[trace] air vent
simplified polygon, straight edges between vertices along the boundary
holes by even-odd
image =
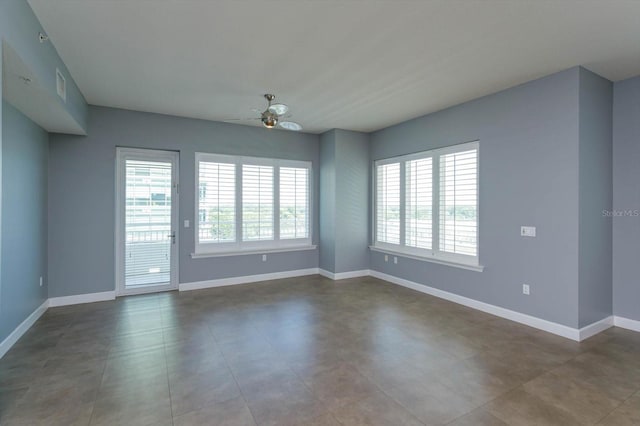
[[[56,69],[56,81],[57,93],[66,103],[66,82],[65,77],[64,77],[59,69]]]

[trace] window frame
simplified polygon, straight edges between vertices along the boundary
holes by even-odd
[[[283,246],[294,245],[300,245],[296,242],[302,241],[307,245],[312,245],[313,216],[312,214],[313,208],[313,194],[312,190],[313,186],[312,181],[313,174],[311,162],[287,160],[279,160],[277,172],[278,176],[278,181],[274,180],[274,189],[277,185],[277,195],[278,203],[274,207],[275,216],[277,216],[278,226],[277,232],[278,238]],[[295,169],[306,169],[307,173],[307,198],[306,202],[307,212],[307,237],[303,238],[282,238],[281,231],[281,198],[280,194],[281,188],[280,174],[282,168]],[[276,197],[274,192],[274,198]]]
[[[293,160],[196,152],[195,156],[194,227],[194,250],[192,257],[222,256],[227,255],[300,250],[305,249],[312,249],[313,227],[313,169],[311,161]],[[199,174],[201,162],[209,162],[235,164],[235,241],[222,243],[212,242],[199,242],[200,216],[200,208],[199,204],[200,184]],[[273,167],[273,180],[272,184],[273,204],[273,239],[258,241],[243,241],[243,194],[242,190],[243,178],[243,165],[252,165]],[[280,239],[280,167],[301,168],[307,169],[308,177],[308,238]]]
[[[412,258],[450,264],[482,268],[479,262],[480,255],[480,157],[479,140],[473,141],[430,150],[377,160],[373,162],[373,181],[372,226],[373,242],[371,250],[400,254]],[[440,251],[440,157],[444,155],[471,150],[475,149],[477,157],[476,168],[476,256]],[[432,157],[432,245],[431,249],[412,247],[406,245],[406,193],[407,189],[406,180],[406,162],[414,160],[423,159]],[[396,244],[377,241],[377,235],[378,224],[377,215],[378,188],[377,184],[378,166],[394,163],[400,163],[400,243]]]
[[[374,213],[374,240],[378,243],[380,247],[387,248],[397,247],[399,244],[377,241],[378,233],[377,222],[378,224],[378,195],[377,191],[378,177],[378,166],[383,166],[398,163],[400,163],[399,172],[399,215],[400,219],[399,228],[399,240],[401,244],[403,240],[404,221],[402,219],[405,212],[403,186],[406,178],[403,175],[403,167],[402,162],[392,161],[394,159],[386,159],[375,162],[374,167]]]

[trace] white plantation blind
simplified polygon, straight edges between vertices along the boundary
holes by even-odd
[[[279,171],[279,197],[280,219],[280,239],[297,239],[309,237],[309,168],[281,167]]]
[[[432,249],[432,179],[433,169],[431,156],[423,159],[410,160],[405,163],[405,197],[406,202],[405,215],[405,246],[427,249]]]
[[[198,214],[199,220],[198,233],[199,243],[227,243],[236,241],[236,227],[235,223],[236,209],[235,203],[236,195],[236,166],[232,163],[224,163],[200,161],[198,165]]]
[[[195,256],[220,255],[230,253],[278,250],[311,246],[311,189],[312,169],[311,162],[202,153],[196,153],[197,179],[196,197],[197,220]]]
[[[137,288],[170,282],[171,250],[171,239],[167,236],[171,234],[172,172],[172,164],[167,162],[146,161],[138,160],[126,160],[125,165],[126,178],[125,191],[126,202],[125,211],[125,284],[127,288]]]
[[[250,165],[242,165],[242,237],[243,241],[251,241],[272,240],[274,237],[274,169],[272,166]]]
[[[376,241],[391,244],[400,244],[400,163],[377,165],[376,176],[376,184],[377,188],[376,195]]]
[[[439,260],[471,266],[478,266],[478,163],[479,141],[381,160],[375,162],[375,237],[374,246],[378,246],[382,251],[388,250],[422,258],[438,258]]]
[[[439,249],[444,252],[473,256],[477,255],[477,235],[478,231],[477,214],[477,199],[478,177],[477,149],[463,151],[440,155],[440,206]]]

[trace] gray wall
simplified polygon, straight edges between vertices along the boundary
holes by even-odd
[[[331,272],[335,272],[335,239],[336,219],[334,214],[336,207],[336,141],[335,129],[325,133],[320,136],[320,207],[319,211],[320,219],[320,230],[319,267],[324,270]]]
[[[486,270],[478,272],[400,257],[397,265],[385,261],[382,253],[371,252],[371,269],[572,327],[578,326],[578,215],[579,199],[578,138],[579,112],[578,108],[579,68],[568,70],[445,110],[409,121],[372,134],[371,156],[374,160],[436,148],[468,141],[479,140],[480,196],[479,215],[480,224],[479,257]],[[520,225],[537,226],[537,238],[524,238],[519,235]],[[522,283],[531,285],[531,296],[522,295]]]
[[[1,234],[3,250],[1,262],[0,321],[0,341],[4,340],[18,325],[47,299],[47,282],[46,278],[47,260],[46,242],[47,234],[47,183],[48,137],[47,133],[10,105],[3,101],[2,110],[3,121],[2,136],[3,143],[2,162],[2,219]],[[43,287],[39,286],[40,275],[45,279]]]
[[[612,109],[613,83],[583,68],[580,68],[580,82],[579,105],[580,120],[579,127],[579,178],[580,182],[579,201],[579,327],[585,326],[612,315],[612,219],[603,214],[603,210],[610,211],[612,207],[613,190],[612,181]]]
[[[369,212],[369,186],[370,176],[369,135],[364,133],[335,129],[321,135],[320,142],[321,173],[320,178],[320,268],[333,273],[356,271],[369,268],[369,255],[368,251],[369,231],[368,222]]]
[[[320,137],[104,108],[89,108],[51,42],[42,44],[36,40],[40,25],[25,0],[0,1],[0,38],[13,47],[50,93],[55,93],[55,67],[67,74],[68,97],[64,108],[91,133],[86,137],[50,135],[48,262],[49,297],[114,290],[114,163],[116,146],[181,150],[180,177],[183,188],[194,187],[193,161],[195,151],[311,160],[314,165],[314,242],[323,241],[321,251],[271,254],[264,264],[257,255],[193,260],[193,228],[180,228],[180,283],[319,266],[337,272],[370,268],[574,327],[585,325],[611,312],[611,296],[607,286],[607,270],[613,268],[613,313],[640,321],[637,255],[640,248],[640,229],[637,215],[613,218],[613,267],[606,263],[608,222],[596,214],[607,202],[607,175],[606,112],[607,82],[578,67],[365,136],[336,130]],[[381,253],[366,253],[370,216],[370,161],[365,166],[365,139],[371,137],[370,160],[480,139],[480,262],[487,267],[482,274],[401,257],[399,264],[385,263]],[[31,158],[30,167],[42,163],[36,148],[45,133],[11,107],[4,105],[0,115],[2,168],[2,249],[0,267],[0,340],[41,303],[47,288],[31,290],[44,265],[23,264],[13,258],[13,245],[35,251],[47,240],[41,235],[15,242],[14,223],[19,208],[37,213],[46,201],[37,188],[38,171],[14,167],[14,158]],[[613,157],[613,207],[618,210],[640,210],[638,185],[640,77],[614,84]],[[18,196],[8,177],[30,170],[34,196],[6,204]],[[180,219],[194,220],[194,192],[187,189],[180,196]],[[518,235],[519,226],[526,224],[538,226],[538,238],[525,240]],[[21,268],[24,282],[14,291],[16,268]],[[531,284],[530,297],[521,295],[521,283]],[[16,147],[15,140],[31,141]],[[32,225],[40,234],[45,227]],[[320,193],[321,181],[328,191]],[[353,171],[344,165],[357,164]]]
[[[100,107],[89,107],[89,136],[50,135],[49,208],[49,265],[50,297],[108,291],[114,290],[115,157],[117,146],[180,151],[180,183],[182,190],[179,197],[180,226],[185,218],[194,223],[195,183],[195,152],[207,152],[234,155],[246,155],[312,161],[314,174],[313,231],[314,244],[318,242],[319,138],[315,135],[275,130]],[[222,278],[318,267],[318,250],[269,254],[267,262],[261,262],[261,255],[193,259],[189,256],[194,250],[194,229],[179,227],[179,282],[184,283]]]
[[[369,268],[369,252],[368,248],[369,236],[368,217],[370,213],[369,196],[368,198],[370,180],[369,135],[364,133],[341,130],[336,130],[336,163],[336,188],[335,215],[336,219],[335,240],[335,273],[363,270]]]
[[[42,215],[46,213],[46,161],[47,136],[41,129],[5,102],[0,102],[0,113],[0,174],[3,178],[0,182],[0,213],[0,224],[2,231],[0,254],[0,342],[6,337],[42,303],[47,296],[46,275],[46,230],[43,226]],[[55,97],[55,69],[59,68],[65,73],[67,86],[67,101],[64,106],[80,125],[86,125],[87,105],[66,67],[58,55],[52,42],[40,44],[37,35],[42,29],[26,0],[0,0],[0,53],[0,70],[3,62],[2,48],[4,43],[9,43],[50,94]],[[45,285],[40,289],[38,282],[41,275],[45,276]],[[3,84],[0,85],[1,96]]]
[[[640,219],[638,215],[640,211],[640,76],[615,83],[613,101],[613,181],[614,193],[613,202],[614,210],[628,214],[613,218],[613,293],[614,315],[640,321]]]

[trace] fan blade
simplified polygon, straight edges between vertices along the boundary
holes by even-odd
[[[255,120],[259,120],[262,118],[256,117],[253,117],[249,118],[234,118],[224,119],[220,120],[225,122],[228,121],[242,121]]]
[[[289,121],[281,121],[278,123],[278,127],[281,128],[291,131],[300,131],[304,128],[298,123]]]

